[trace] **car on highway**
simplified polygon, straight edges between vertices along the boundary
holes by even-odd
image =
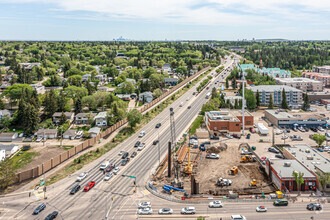
[[[151,202],[142,202],[138,204],[138,208],[151,208]]]
[[[173,212],[174,211],[170,208],[163,208],[159,210],[158,213],[159,214],[172,214]]]
[[[307,133],[310,129],[308,127],[304,127],[304,128]]]
[[[105,162],[101,164],[100,169],[103,170],[111,163],[109,161],[105,161]]]
[[[88,173],[86,172],[81,173],[79,176],[78,176],[76,181],[79,182],[80,182],[87,177]]]
[[[114,175],[117,175],[118,171],[119,173],[120,167],[115,167],[114,171],[113,172]]]
[[[270,147],[269,149],[268,147],[268,151],[271,152],[276,153],[277,154],[281,152],[275,148]]]
[[[115,165],[111,164],[107,166],[105,170],[106,172],[110,172],[114,167],[114,166]]]
[[[142,142],[138,141],[134,144],[134,147],[138,147],[141,143]]]
[[[190,104],[187,108],[187,109],[191,109],[191,108]]]
[[[246,220],[245,216],[239,215],[232,215],[231,218],[231,220]]]
[[[195,207],[184,207],[186,208],[182,208],[181,213],[182,214],[195,214],[196,212],[196,211]]]
[[[87,192],[92,188],[95,186],[95,182],[93,181],[92,181],[87,184],[85,186],[83,191]]]
[[[264,206],[259,206],[256,208],[256,212],[267,212],[267,208]]]
[[[146,133],[144,130],[140,132],[138,137],[140,138],[143,137]]]
[[[188,97],[187,96],[186,101],[189,101],[190,98]]]
[[[56,218],[58,214],[58,213],[59,212],[55,211],[46,216],[45,220],[52,220]]]
[[[104,181],[107,181],[113,177],[113,173],[109,172],[111,173],[107,173],[104,178]]]
[[[124,158],[126,159],[122,160],[121,165],[124,166],[130,161],[130,158]]]
[[[157,123],[155,127],[156,128],[157,128],[161,127],[161,123]]]
[[[209,203],[209,207],[212,208],[222,208],[223,206],[222,202],[217,200],[218,201],[213,201]]]
[[[196,93],[197,92],[193,92],[192,95],[195,95]]]
[[[130,153],[126,152],[122,155],[122,159],[126,159],[129,155],[129,154]]]
[[[120,156],[126,151],[120,151],[118,155]]]
[[[76,192],[80,190],[81,186],[78,184],[76,185],[71,189],[70,194],[72,195],[76,193]]]
[[[308,204],[306,208],[307,208],[307,210],[313,211],[318,210],[322,210],[322,205],[319,203],[312,203]]]
[[[209,153],[211,154],[207,154],[206,157],[206,158],[211,159],[219,159],[219,155],[214,153]]]
[[[47,204],[43,203],[41,204],[33,211],[33,215],[37,215],[46,208],[46,205]]]
[[[152,209],[150,208],[141,208],[143,209],[138,209],[138,214],[141,215],[151,215],[152,213]]]
[[[273,204],[275,206],[287,206],[288,204],[288,200],[286,199],[278,199],[274,201]]]
[[[131,154],[131,158],[134,158],[137,154],[137,152],[135,151]]]
[[[154,140],[153,143],[153,145],[157,145],[159,141],[158,140]]]
[[[183,107],[184,103],[182,101],[179,106],[179,107]]]
[[[140,145],[137,150],[139,151],[143,150],[146,145],[147,144],[144,143],[140,144]]]

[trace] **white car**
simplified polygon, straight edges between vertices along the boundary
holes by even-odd
[[[109,179],[113,177],[113,173],[110,172],[106,174],[104,178],[104,181],[108,181]]]
[[[146,133],[144,130],[139,133],[139,138],[143,137]]]
[[[240,215],[232,215],[231,218],[231,220],[246,220],[246,218],[244,216]]]
[[[276,135],[279,135],[283,133],[283,130],[277,130],[276,133]]]
[[[141,215],[151,215],[152,213],[152,209],[150,208],[141,208],[143,209],[138,209],[138,214]]]
[[[38,142],[39,142],[43,139],[41,138],[39,138],[35,141]]]
[[[170,208],[162,208],[164,209],[160,209],[158,212],[158,214],[172,214],[173,212],[174,211]]]
[[[119,167],[115,167],[114,172],[113,170],[113,174],[117,175],[118,171],[119,173],[120,168]]]
[[[100,169],[103,170],[111,163],[109,161],[105,161],[102,165],[101,163]]]
[[[188,97],[187,96],[186,101],[189,101],[190,98]]]
[[[220,201],[213,201],[209,203],[209,207],[212,208],[222,208],[223,206],[222,202]]]
[[[145,143],[141,143],[138,148],[137,150],[139,151],[143,150],[146,145]]]
[[[280,138],[283,140],[288,139],[288,136],[284,135]]]
[[[213,159],[219,159],[219,155],[214,153],[209,153],[211,154],[207,154],[206,157],[206,158]]]
[[[120,151],[118,155],[120,156],[126,151]]]
[[[181,213],[182,214],[195,214],[196,212],[196,211],[195,207],[184,207],[186,208],[182,208]]]
[[[267,208],[264,206],[259,206],[256,208],[256,212],[267,212]]]
[[[139,202],[138,208],[150,208],[151,207],[151,203],[149,202],[141,202],[140,204]]]
[[[234,137],[228,134],[225,136],[230,139],[234,139],[232,138]]]
[[[77,178],[78,183],[79,182],[83,180],[88,174],[87,172],[85,172],[81,173]]]
[[[320,131],[324,131],[324,129],[320,126],[316,128]]]

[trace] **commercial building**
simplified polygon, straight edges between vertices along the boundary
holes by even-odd
[[[220,111],[214,111],[206,112],[205,115],[205,122],[208,130],[211,134],[216,136],[221,134],[222,133],[228,133],[232,134],[237,133],[235,134],[241,133],[242,127],[242,111],[240,110],[221,109]],[[253,115],[249,112],[245,110],[245,129],[248,129],[254,126],[254,119]]]
[[[316,92],[323,91],[324,88],[323,83],[322,81],[314,80],[316,79],[302,78],[278,78],[277,77],[276,82],[281,85],[285,85],[299,89],[303,91],[304,92]]]
[[[257,91],[259,91],[260,103],[263,106],[268,106],[270,97],[271,94],[272,96],[274,106],[281,106],[282,102],[282,96],[283,88],[286,94],[287,102],[287,103],[290,108],[300,108],[303,103],[303,100],[302,95],[303,95],[302,91],[295,88],[284,85],[262,85],[260,86],[255,86],[247,88],[247,89],[251,90],[256,96]]]
[[[320,67],[314,66],[312,67],[312,71],[314,72],[321,73],[330,74],[330,65],[327,65],[323,66],[318,66]]]
[[[312,127],[325,126],[327,123],[327,118],[316,113],[301,113],[293,115],[289,113],[282,109],[269,109],[264,111],[265,117],[269,122],[278,127],[291,127],[295,126]]]
[[[272,181],[277,187],[280,191],[298,191],[298,189],[301,191],[306,191],[311,190],[315,191],[317,187],[317,177],[311,172],[302,165],[295,159],[274,159],[270,160],[266,160],[266,172],[270,177]],[[304,174],[303,178],[305,182],[299,187],[293,176],[293,172],[299,172]]]
[[[288,147],[288,146],[283,148],[283,154],[286,158],[290,159],[294,159],[296,160],[303,166],[310,171],[313,175],[317,177],[317,183],[319,188],[321,187],[319,182],[318,180],[318,176],[317,172],[326,173],[330,173],[330,160],[324,157],[315,150],[308,145],[304,144],[295,144],[295,145]],[[330,190],[330,188],[326,188],[326,190]]]
[[[303,72],[302,75],[303,77],[317,80],[322,82],[324,87],[330,87],[330,75],[327,73],[310,72]]]

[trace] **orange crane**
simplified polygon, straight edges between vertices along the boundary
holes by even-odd
[[[189,143],[188,152],[188,160],[185,166],[184,173],[188,175],[191,175],[192,173],[193,164],[191,163],[190,158],[190,145]]]

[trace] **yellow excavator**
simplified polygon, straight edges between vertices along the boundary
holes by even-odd
[[[190,175],[192,174],[193,165],[190,160],[190,146],[188,146],[188,160],[185,166],[184,171],[185,174]]]
[[[229,170],[229,175],[234,175],[238,173],[238,168],[239,167],[235,166]]]
[[[244,163],[250,162],[254,162],[257,160],[255,158],[247,155],[241,157],[241,162]]]
[[[254,179],[250,182],[250,186],[255,187],[257,187],[257,184],[260,182],[255,179]]]

